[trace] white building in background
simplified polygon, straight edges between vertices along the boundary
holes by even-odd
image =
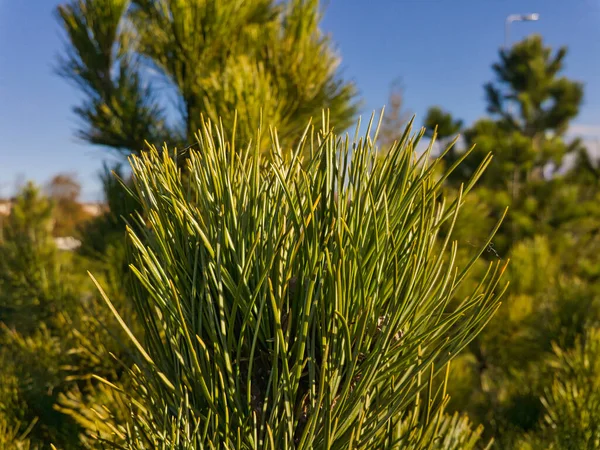
[[[65,237],[58,237],[54,238],[54,242],[59,250],[69,251],[73,251],[81,246],[81,241],[70,236]],[[106,206],[104,204],[94,203],[82,203],[81,205],[83,210],[90,215],[95,217],[101,214],[106,210]],[[0,225],[2,222],[2,217],[8,216],[12,208],[12,202],[9,200],[4,201],[0,199]],[[1,233],[0,238],[1,240]]]
[[[70,237],[58,237],[54,238],[55,243],[58,249],[60,250],[73,251],[81,246],[81,241],[69,236]]]
[[[11,205],[13,205],[9,202],[0,202],[0,215],[9,215],[11,209]]]
[[[107,206],[101,203],[82,203],[81,206],[84,211],[92,216],[98,216],[107,210]]]

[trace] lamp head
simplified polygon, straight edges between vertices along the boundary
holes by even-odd
[[[510,15],[506,18],[507,22],[526,21],[538,21],[539,19],[539,13],[532,13],[528,14],[516,14]]]

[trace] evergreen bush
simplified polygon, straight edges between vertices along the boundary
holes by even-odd
[[[223,127],[204,122],[198,136],[198,151],[192,151],[183,168],[167,149],[152,148],[138,156],[131,157],[133,192],[142,209],[127,231],[132,247],[132,269],[136,279],[133,299],[145,338],[137,339],[106,295],[102,294],[136,348],[135,363],[128,372],[132,388],[123,392],[130,407],[130,422],[120,429],[129,449],[172,448],[300,449],[315,448],[470,448],[481,434],[462,419],[444,415],[449,362],[474,338],[498,308],[498,300],[506,287],[499,283],[506,263],[490,263],[487,272],[466,296],[457,299],[454,294],[496,231],[464,267],[455,266],[457,243],[451,241],[452,228],[463,200],[489,161],[489,156],[452,202],[446,202],[439,191],[448,173],[439,178],[435,172],[440,159],[430,160],[431,148],[418,158],[415,151],[424,131],[413,136],[410,125],[384,158],[377,158],[371,122],[363,137],[335,136],[325,114],[320,131],[308,126],[293,153],[280,148],[276,131],[271,129],[269,158],[261,158],[262,131],[248,146],[238,146],[234,132],[228,136]],[[442,226],[449,228],[442,240],[437,237]]]

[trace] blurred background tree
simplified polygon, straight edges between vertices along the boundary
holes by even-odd
[[[127,362],[127,348],[116,339],[122,334],[110,312],[99,304],[97,295],[84,269],[96,268],[98,275],[124,310],[125,315],[135,322],[121,291],[122,267],[113,263],[111,272],[90,259],[83,259],[76,253],[57,249],[53,236],[55,211],[54,202],[32,183],[27,183],[15,198],[10,214],[3,222],[3,238],[0,244],[0,429],[0,444],[4,440],[15,446],[20,445],[18,437],[27,435],[27,441],[19,439],[32,448],[49,449],[52,443],[64,449],[83,449],[82,437],[98,429],[99,418],[89,409],[94,405],[98,408],[115,400],[92,381],[92,374],[103,376],[115,383],[119,383],[121,370],[109,354],[118,355]],[[60,182],[60,188],[52,191],[56,196],[72,199],[77,192],[76,185]],[[88,415],[87,431],[78,418],[83,415]],[[121,270],[120,276],[112,275]]]
[[[487,101],[487,109],[492,118],[479,120],[465,134],[468,146],[476,142],[481,155],[485,155],[494,146],[497,156],[495,179],[499,183],[503,182],[518,192],[523,181],[544,179],[544,170],[554,170],[561,166],[565,155],[581,148],[581,142],[577,139],[567,143],[565,137],[569,124],[577,115],[583,99],[583,84],[561,76],[567,51],[564,46],[555,52],[544,44],[540,36],[534,35],[516,44],[510,49],[500,51],[500,61],[492,66],[498,80],[484,85]]]
[[[387,150],[395,141],[400,139],[411,117],[410,112],[406,110],[404,95],[404,86],[401,78],[397,78],[391,84],[388,100],[382,122],[379,129],[378,142]]]
[[[73,0],[58,7],[58,18],[67,35],[67,49],[59,62],[58,73],[75,84],[84,95],[85,101],[74,109],[83,123],[78,135],[85,141],[107,147],[124,154],[141,152],[146,140],[160,147],[165,143],[185,147],[199,130],[202,115],[226,127],[227,136],[231,136],[237,110],[236,138],[246,146],[261,124],[271,124],[277,128],[284,148],[293,144],[293,137],[298,137],[310,118],[319,117],[323,108],[329,109],[331,123],[341,131],[349,125],[357,112],[356,91],[354,84],[343,80],[338,69],[339,61],[329,38],[318,29],[321,16],[318,0],[291,0],[284,2],[265,0]]]
[[[11,212],[3,223],[3,240],[0,244],[0,291],[3,295],[0,299],[0,320],[9,327],[13,324],[26,324],[28,330],[47,318],[51,313],[52,306],[47,300],[59,286],[54,283],[58,281],[53,271],[56,267],[52,263],[56,257],[56,249],[52,240],[53,218],[53,205],[49,199],[41,195],[40,190],[33,183],[28,183],[15,199]]]
[[[582,85],[561,75],[567,53],[566,47],[555,51],[545,45],[539,36],[532,36],[500,52],[500,61],[492,66],[498,81],[485,85],[489,115],[464,129],[463,149],[448,154],[447,164],[452,164],[465,149],[475,145],[475,149],[448,180],[447,189],[454,192],[490,151],[495,155],[479,186],[466,202],[456,228],[460,241],[475,244],[485,239],[482,225],[497,218],[505,205],[511,205],[508,216],[485,255],[489,260],[510,258],[509,275],[511,286],[499,313],[454,364],[454,376],[450,382],[451,407],[467,412],[474,421],[485,425],[486,435],[494,435],[497,448],[582,448],[565,446],[571,432],[576,433],[583,427],[548,423],[548,417],[558,417],[557,409],[567,394],[550,370],[559,347],[562,355],[575,355],[573,347],[599,323],[598,266],[600,211],[598,207],[597,163],[579,139],[568,140],[567,133],[570,123],[576,116],[583,99]],[[442,110],[432,108],[424,121],[429,128],[438,124],[439,131],[461,123]],[[590,424],[596,414],[594,402],[580,401],[578,410],[569,421]],[[474,252],[465,247],[458,258],[466,263]],[[575,162],[565,166],[565,155],[574,155]],[[534,441],[545,433],[551,433],[550,440]],[[590,367],[591,377],[600,375],[597,368]],[[573,377],[575,370],[558,377]],[[577,436],[577,442],[594,442]],[[562,365],[571,364],[563,357]]]
[[[86,212],[80,201],[81,186],[73,174],[56,174],[47,185],[45,190],[48,196],[54,202],[54,219],[53,234],[56,236],[74,236],[78,235],[78,230],[86,220],[90,219],[91,215]]]
[[[462,131],[463,121],[459,119],[455,119],[450,112],[444,111],[440,106],[434,106],[429,108],[423,121],[423,125],[426,129],[426,135],[432,138],[435,131],[437,140],[442,148],[457,136]],[[456,160],[456,149],[454,146],[449,152],[446,158],[447,164],[450,164]]]

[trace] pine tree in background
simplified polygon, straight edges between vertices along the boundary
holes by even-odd
[[[457,150],[458,142],[453,142],[462,128],[463,124],[460,119],[455,119],[450,113],[445,111],[437,105],[429,108],[423,121],[423,125],[426,129],[425,134],[428,137],[435,140],[437,144],[437,152],[447,151],[443,161],[446,167],[451,167],[458,159],[461,156]],[[458,178],[464,180],[468,178],[460,175],[464,170],[462,163],[450,173],[449,181]]]
[[[483,155],[494,145],[503,147],[507,150],[495,150],[506,167],[506,171],[512,171],[512,177],[506,177],[518,187],[520,183],[530,178],[541,180],[546,164],[553,163],[556,169],[562,164],[563,158],[566,154],[580,148],[581,144],[577,139],[567,144],[564,138],[571,120],[577,116],[583,97],[583,85],[562,76],[567,49],[563,47],[554,53],[551,48],[544,46],[541,36],[534,35],[516,44],[509,50],[500,50],[500,62],[494,64],[493,69],[497,77],[497,81],[485,85],[488,111],[495,121],[493,125],[484,119],[482,123],[477,123],[467,137],[470,143],[477,142],[482,148]],[[494,141],[482,141],[481,136],[492,136],[494,132],[504,134],[505,144]],[[499,132],[492,131],[493,127],[499,127]]]
[[[53,204],[48,198],[44,197],[34,184],[28,183],[16,197],[10,215],[5,219],[3,229],[3,240],[0,244],[0,321],[9,326],[27,324],[27,327],[36,327],[36,323],[44,320],[52,313],[49,299],[60,288],[54,271],[57,251],[52,238],[53,220]]]
[[[514,45],[510,50],[500,50],[500,61],[492,65],[497,79],[484,86],[490,117],[480,119],[464,130],[465,148],[469,148],[476,144],[474,152],[459,168],[451,180],[457,185],[469,177],[484,158],[493,150],[494,160],[483,180],[484,184],[495,189],[506,189],[516,196],[524,182],[543,179],[544,170],[560,168],[566,154],[583,150],[581,141],[577,138],[567,143],[566,136],[570,122],[577,116],[583,99],[583,85],[561,75],[568,50],[564,47],[553,53],[552,49],[543,45],[542,37],[535,35]],[[460,123],[438,107],[432,107],[425,120],[425,126],[432,130],[437,124],[439,136],[451,136],[459,131]]]
[[[600,448],[600,328],[591,328],[577,339],[573,348],[565,350],[557,346],[554,347],[554,355],[547,363],[547,369],[552,381],[550,386],[546,388],[542,398],[544,410],[544,420],[539,430],[524,437],[517,447],[522,450],[533,450],[541,448],[552,450],[573,449],[593,449]]]
[[[53,220],[53,203],[34,185],[29,182],[17,196],[4,226],[4,239],[0,244],[0,368],[0,421],[5,421],[9,429],[16,429],[18,434],[26,433],[31,423],[31,438],[38,442],[69,442],[78,431],[68,417],[60,417],[53,409],[53,404],[63,382],[60,365],[65,362],[64,343],[59,339],[62,324],[58,317],[62,311],[67,311],[74,300],[69,288],[71,275],[61,264],[61,258],[52,238]]]
[[[67,36],[67,50],[59,65],[59,74],[73,82],[84,93],[85,101],[74,110],[84,123],[78,135],[86,141],[111,148],[125,154],[136,153],[143,149],[145,140],[160,147],[165,143],[181,147],[193,141],[203,115],[216,123],[222,119],[229,136],[237,110],[237,138],[246,146],[262,121],[277,127],[282,146],[292,145],[310,118],[319,115],[322,108],[330,109],[332,122],[340,131],[347,127],[357,111],[356,87],[341,79],[338,70],[339,62],[329,38],[319,30],[320,13],[318,0],[291,0],[284,2],[268,0],[72,0],[58,7],[58,16]]]
[[[93,405],[101,413],[103,405],[110,405],[113,398],[105,393],[91,381],[92,373],[117,383],[119,367],[115,365],[109,353],[119,355],[126,362],[125,350],[113,339],[120,334],[120,328],[114,328],[115,320],[105,308],[98,309],[97,297],[83,267],[94,268],[132,323],[131,315],[127,313],[127,302],[121,302],[119,286],[102,268],[80,259],[75,253],[57,250],[52,234],[54,223],[53,201],[42,195],[39,188],[29,182],[16,197],[10,213],[3,223],[3,239],[0,243],[0,448],[14,449],[22,444],[25,448],[49,450],[51,442],[63,450],[82,449],[87,426],[98,433],[97,414],[90,411]],[[115,264],[112,271],[123,271],[122,267]],[[87,423],[81,418],[87,415]]]
[[[472,153],[457,169],[449,180],[456,187],[467,179],[490,152],[494,152],[494,160],[482,180],[482,184],[486,189],[478,192],[498,215],[507,204],[512,208],[500,231],[498,245],[503,254],[509,251],[511,243],[522,237],[531,239],[540,226],[547,226],[541,220],[535,221],[534,216],[542,217],[545,209],[553,207],[540,196],[534,199],[534,191],[544,185],[543,171],[560,168],[566,154],[582,151],[582,144],[578,138],[568,142],[566,136],[569,124],[578,113],[583,97],[583,85],[561,75],[567,50],[562,48],[556,52],[543,44],[541,37],[532,36],[514,45],[511,49],[500,51],[500,61],[492,65],[498,81],[485,84],[489,117],[480,119],[464,130],[464,148],[475,147]],[[443,111],[434,110],[426,122],[428,126],[459,124]]]
[[[429,107],[422,125],[427,129],[426,135],[432,137],[435,130],[437,138],[441,145],[456,137],[458,133],[462,130],[463,125],[463,121],[459,119],[455,119],[450,112],[445,111],[439,106]],[[452,148],[449,155],[455,159],[456,149]]]
[[[79,253],[91,259],[100,260],[105,258],[111,247],[119,247],[124,251],[124,240],[126,224],[126,220],[130,219],[137,211],[139,204],[127,193],[127,182],[123,170],[122,165],[118,164],[112,169],[105,163],[99,177],[103,188],[104,200],[106,207],[105,212],[82,224],[79,231],[83,237]],[[126,271],[126,266],[116,269],[122,273]],[[116,265],[114,260],[108,264],[114,269]]]
[[[486,222],[496,220],[506,205],[510,205],[509,213],[485,255],[490,260],[510,258],[509,275],[511,286],[502,308],[488,326],[453,363],[454,375],[450,380],[451,408],[467,412],[475,422],[485,424],[486,434],[495,436],[498,448],[519,448],[523,435],[539,437],[546,432],[554,435],[557,441],[567,442],[571,426],[544,423],[550,397],[558,399],[560,392],[553,385],[553,376],[546,370],[547,360],[553,358],[553,345],[569,353],[579,338],[598,325],[600,317],[600,294],[597,284],[600,274],[597,255],[600,248],[598,189],[594,181],[596,166],[577,138],[569,143],[566,134],[570,123],[576,116],[583,97],[582,85],[562,76],[566,52],[564,48],[556,52],[544,46],[540,37],[533,36],[502,52],[500,62],[494,65],[498,82],[486,84],[489,117],[480,119],[464,131],[466,148],[476,147],[449,179],[451,192],[468,178],[491,150],[494,157],[479,186],[463,205],[466,220],[457,222],[457,235],[461,240],[477,244],[486,236],[481,227]],[[582,402],[571,423],[595,417],[595,404]],[[569,153],[578,155],[580,160],[563,175],[555,170]],[[458,261],[469,261],[470,254],[458,254]],[[544,442],[529,448],[548,448],[549,441]],[[486,268],[474,266],[474,274]],[[552,173],[550,177],[543,176],[543,171]]]

